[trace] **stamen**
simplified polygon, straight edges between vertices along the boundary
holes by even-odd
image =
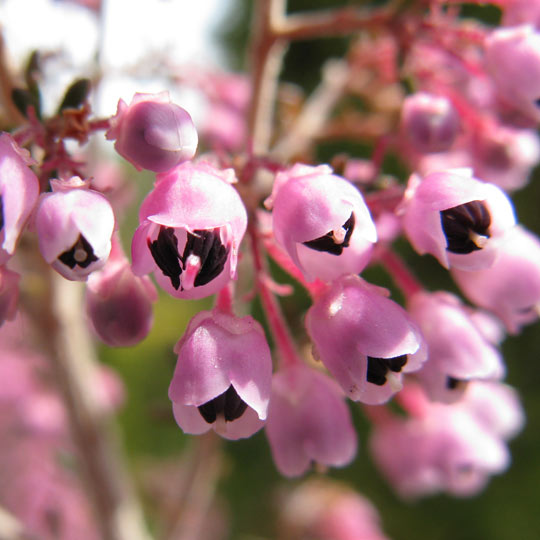
[[[368,357],[367,377],[367,381],[378,386],[382,386],[388,381],[392,389],[397,385],[401,388],[401,382],[398,377],[395,376],[391,373],[399,373],[407,362],[407,356],[405,355],[393,358],[380,358]]]
[[[323,236],[313,240],[302,243],[308,247],[317,251],[321,251],[336,255],[342,255],[343,249],[349,246],[351,236],[354,230],[355,222],[354,214],[352,212],[350,218],[339,229],[330,231]]]
[[[94,254],[92,246],[88,242],[83,235],[79,235],[78,239],[72,247],[58,256],[58,260],[67,266],[72,269],[78,266],[82,268],[86,268],[98,259]]]
[[[0,196],[0,231],[3,229],[4,225],[4,219],[3,204],[3,200],[1,194]]]
[[[198,407],[199,412],[206,422],[210,424],[221,418],[228,422],[235,420],[241,417],[247,408],[247,404],[241,399],[232,385],[230,385],[228,389],[224,392],[210,401]]]
[[[174,228],[161,226],[159,232],[157,239],[152,242],[148,239],[148,246],[154,260],[165,276],[170,278],[172,286],[177,290],[180,288],[180,276],[182,272],[180,265],[180,257],[177,246],[178,242]]]
[[[472,201],[440,212],[441,218],[441,223],[447,242],[447,251],[458,254],[466,254],[484,248],[490,236],[489,232],[489,228],[491,224],[491,217],[484,202],[482,201]]]

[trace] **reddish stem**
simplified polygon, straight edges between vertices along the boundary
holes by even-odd
[[[410,298],[415,294],[422,291],[423,287],[417,280],[401,258],[397,254],[386,247],[381,245],[377,247],[374,254],[376,259],[381,262],[396,284],[402,291],[406,298]]]

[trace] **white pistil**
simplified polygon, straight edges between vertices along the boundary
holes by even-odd
[[[75,261],[78,263],[81,263],[87,260],[87,255],[86,251],[82,248],[77,248],[75,251],[73,256]]]
[[[340,229],[334,230],[332,232],[332,238],[335,244],[341,244],[344,242],[347,231],[342,227],[338,228]]]
[[[386,374],[386,380],[393,392],[397,392],[401,390],[403,386],[402,383],[401,379],[398,374],[389,370]]]
[[[470,230],[469,233],[469,238],[477,247],[481,249],[485,247],[489,238],[488,236],[482,235],[479,234],[474,231]]]

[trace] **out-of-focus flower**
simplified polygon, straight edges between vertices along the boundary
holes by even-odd
[[[536,28],[540,27],[540,0],[504,0],[502,24],[509,27],[517,26],[523,24],[533,24]]]
[[[401,128],[404,139],[418,152],[423,153],[441,152],[450,148],[455,140],[460,128],[459,117],[451,102],[447,98],[422,92],[418,92],[407,97],[404,101],[401,114]]]
[[[424,344],[419,329],[403,308],[385,296],[385,291],[368,283],[356,276],[345,276],[334,282],[328,290],[317,299],[306,315],[306,327],[314,345],[316,355],[336,379],[350,399],[370,404],[384,403],[402,387],[402,372],[410,372],[418,370],[425,359]]]
[[[138,277],[134,275],[118,241],[114,240],[111,255],[105,267],[89,276],[86,292],[86,312],[94,330],[100,339],[105,343],[113,347],[124,346],[133,346],[145,338],[151,329],[153,320],[152,303],[157,301],[157,292],[153,284],[147,276]]]
[[[54,192],[43,194],[36,210],[35,223],[41,253],[46,261],[59,273],[67,279],[77,281],[85,281],[90,273],[103,267],[111,251],[111,240],[115,223],[113,210],[104,196],[88,188],[88,182],[73,176],[69,181],[50,181]]]
[[[472,272],[453,269],[452,275],[462,291],[469,300],[477,305],[494,313],[504,322],[509,332],[514,334],[519,332],[522,326],[535,321],[538,317],[538,306],[540,302],[540,241],[537,236],[518,225],[510,232],[499,257],[492,267]]]
[[[29,166],[34,163],[27,151],[18,146],[11,136],[6,133],[0,133],[0,264],[4,264],[13,254],[18,238],[37,202],[39,193],[39,180]]]
[[[369,500],[345,485],[328,479],[322,479],[307,480],[285,497],[284,504],[280,504],[281,514],[281,528],[284,532],[283,538],[288,540],[303,539],[346,540],[387,540],[381,529],[380,519],[376,510]]]
[[[233,171],[229,169],[221,171],[206,163],[185,163],[171,171],[158,175],[156,185],[143,202],[139,214],[140,224],[133,237],[132,248],[133,271],[137,275],[142,275],[153,271],[159,285],[171,295],[180,298],[201,298],[215,293],[235,277],[239,246],[247,226],[247,214],[241,199],[236,190],[230,185],[235,179]]]
[[[282,245],[296,265],[302,270],[307,279],[312,280],[318,278],[329,281],[343,274],[361,272],[369,261],[372,244],[377,240],[375,226],[361,194],[353,185],[343,178],[332,174],[330,167],[323,165],[315,167],[297,164],[288,171],[277,173],[272,194],[265,203],[267,207],[272,209],[274,235],[278,243]]]
[[[419,392],[416,398],[423,402],[415,406],[421,413],[408,418],[394,417],[386,419],[376,425],[370,441],[370,447],[375,461],[390,483],[402,497],[411,498],[444,492],[459,496],[469,496],[478,493],[485,485],[492,474],[499,474],[507,468],[510,458],[505,439],[514,434],[519,427],[520,412],[508,412],[505,407],[520,407],[518,403],[509,399],[499,402],[490,398],[483,400],[490,392],[476,393],[469,401],[468,392],[474,393],[474,386],[486,384],[482,382],[473,382],[468,386],[463,401],[450,405],[428,402]],[[504,423],[507,418],[517,419],[517,422]]]
[[[429,253],[436,257],[445,268],[453,267],[469,270],[489,267],[498,255],[500,246],[506,233],[516,224],[512,203],[500,188],[473,178],[471,169],[450,169],[429,174],[422,180],[414,174],[410,179],[402,207],[404,228],[408,238],[415,249],[421,254]]]
[[[19,285],[20,275],[9,270],[4,266],[0,266],[0,326],[7,320],[13,320],[16,314],[19,292]]]
[[[487,341],[458,298],[451,294],[444,292],[428,293],[420,292],[413,295],[408,304],[409,313],[418,324],[427,343],[428,358],[417,375],[431,399],[450,402],[460,398],[466,387],[465,382],[478,379],[487,380],[501,379],[506,371],[500,354],[492,344]]]
[[[266,418],[271,386],[272,367],[270,350],[261,327],[251,316],[240,318],[217,310],[200,312],[191,320],[184,335],[176,345],[175,351],[178,355],[178,360],[169,391],[169,396],[172,402],[175,419],[185,433],[200,434],[212,428],[225,438],[236,439],[248,437],[262,427]]]
[[[306,472],[313,461],[320,464],[337,467],[346,465],[355,457],[357,446],[357,439],[348,408],[344,401],[343,393],[337,384],[324,374],[300,364],[286,368],[273,375],[272,392],[266,427],[266,431],[275,464],[282,474],[289,477],[298,476]]]
[[[106,135],[108,139],[115,139],[115,150],[139,170],[146,169],[156,172],[165,172],[194,156],[198,142],[198,135],[190,115],[182,108],[170,101],[168,91],[157,94],[147,94],[137,93],[128,106],[123,100],[119,100],[117,114],[111,120],[111,126]]]
[[[530,23],[522,26],[495,29],[485,42],[485,51],[487,66],[504,101],[537,123],[540,119],[540,108],[538,104],[540,97],[540,35]]]

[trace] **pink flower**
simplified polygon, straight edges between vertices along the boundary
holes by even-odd
[[[489,267],[494,262],[505,234],[515,225],[515,216],[511,202],[501,189],[495,186],[473,178],[471,169],[451,169],[443,171],[430,173],[421,181],[415,174],[410,178],[403,206],[403,224],[408,238],[415,249],[421,254],[430,253],[446,268],[452,267],[469,270]]]
[[[173,404],[173,413],[178,424],[185,433],[202,434],[211,428],[224,437],[233,440],[250,436],[262,427],[266,417],[271,385],[272,365],[270,351],[261,326],[250,316],[239,318],[217,310],[200,312],[191,320],[184,335],[176,345],[175,351],[178,355],[178,360],[168,394]]]
[[[100,339],[105,343],[113,347],[132,346],[138,343],[146,337],[151,329],[153,320],[152,303],[157,301],[157,292],[153,284],[147,276],[138,277],[134,275],[126,258],[116,240],[113,244],[113,250],[110,258],[103,269],[90,275],[86,291],[86,312],[94,330]]]
[[[4,266],[0,266],[0,326],[7,320],[13,320],[16,314],[19,292],[19,285],[20,275],[9,270]]]
[[[460,398],[466,387],[464,382],[479,379],[487,380],[500,379],[505,375],[505,369],[500,353],[484,336],[468,313],[465,307],[456,296],[444,292],[428,293],[421,292],[414,295],[409,302],[409,313],[418,324],[427,343],[428,357],[418,374],[419,378],[431,399],[450,402]]]
[[[111,120],[111,126],[106,135],[108,139],[116,139],[115,146],[116,151],[135,166],[138,170],[147,169],[156,172],[164,172],[193,157],[196,151],[198,140],[197,132],[190,116],[185,110],[170,101],[168,91],[157,94],[136,93],[128,107],[123,100],[119,100],[117,114]]]
[[[97,192],[87,189],[88,183],[77,177],[73,177],[68,181],[51,181],[53,192],[42,195],[35,216],[35,226],[38,234],[39,248],[43,257],[56,271],[69,280],[85,281],[90,273],[103,267],[111,251],[111,239],[115,223],[113,211],[107,199]]]
[[[510,28],[501,28],[494,30],[485,42],[486,63],[501,95],[506,102],[535,122],[540,121],[540,109],[537,102],[540,97],[540,33],[536,32],[534,26],[529,24]]]
[[[298,164],[288,171],[277,174],[272,194],[265,203],[268,209],[273,207],[273,229],[276,240],[287,252],[296,265],[302,270],[306,278],[310,280],[317,278],[329,281],[345,273],[359,273],[369,262],[372,244],[377,240],[375,226],[360,192],[346,180],[333,174],[331,169],[324,165],[316,167]]]
[[[509,27],[516,26],[526,23],[529,24],[533,24],[536,28],[540,27],[540,1],[536,0],[506,0],[504,4],[502,24]]]
[[[357,446],[357,439],[348,408],[344,401],[341,389],[326,375],[299,364],[285,369],[274,375],[272,385],[272,393],[266,426],[266,432],[270,445],[274,461],[281,474],[290,477],[303,475],[314,461],[321,464],[339,467],[347,464],[355,457]]]
[[[237,191],[229,184],[235,179],[232,170],[221,171],[206,163],[185,163],[171,171],[158,175],[156,185],[144,201],[139,212],[140,225],[135,233],[132,244],[133,271],[137,276],[153,271],[159,285],[168,293],[179,298],[201,298],[215,293],[235,277],[239,246],[247,226],[247,213]]]
[[[492,398],[481,402],[481,396],[474,396],[469,403],[468,393],[477,385],[486,383],[472,382],[468,387],[463,401],[452,405],[432,403],[424,399],[417,407],[421,413],[408,418],[393,417],[378,423],[373,431],[370,446],[375,461],[388,480],[402,497],[418,497],[443,491],[458,496],[472,496],[483,488],[491,475],[503,472],[509,466],[510,458],[505,439],[516,432],[503,426],[508,413],[503,411],[506,405],[513,407],[517,404],[507,399],[498,405]]]
[[[315,302],[306,314],[306,327],[315,348],[316,355],[335,378],[350,399],[370,404],[384,403],[402,387],[402,372],[410,372],[418,370],[425,358],[423,342],[419,329],[402,307],[385,296],[385,291],[366,282],[356,276],[344,276],[338,280]]]
[[[540,241],[537,236],[518,225],[510,232],[498,259],[491,268],[470,272],[459,270],[452,270],[452,275],[462,291],[469,300],[477,305],[494,313],[504,322],[509,332],[514,334],[519,332],[522,326],[535,321],[538,317],[538,306],[540,302]]]
[[[6,133],[0,133],[0,264],[4,264],[13,254],[18,238],[37,202],[39,191],[39,183],[38,179],[29,166],[34,163],[27,151],[18,146],[12,137]]]
[[[421,153],[442,152],[451,147],[460,129],[459,117],[451,102],[447,98],[433,95],[423,92],[419,92],[406,97],[403,103],[401,115],[401,128],[403,136],[411,145],[414,149]]]

